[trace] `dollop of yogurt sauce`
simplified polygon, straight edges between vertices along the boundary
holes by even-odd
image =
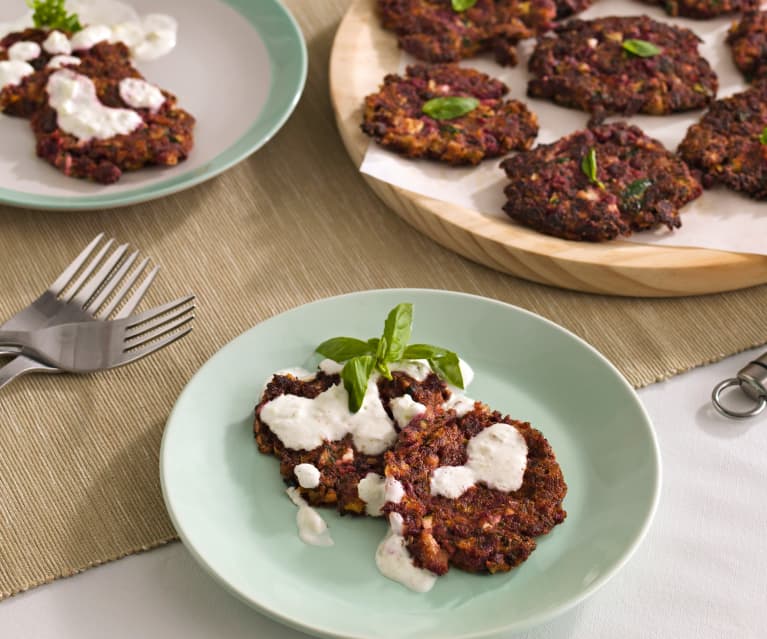
[[[467,445],[467,463],[461,466],[440,466],[433,471],[430,483],[431,494],[454,499],[459,497],[471,487],[480,481],[490,488],[506,492],[516,491],[521,487],[527,463],[528,448],[524,437],[511,424],[497,423],[486,428],[470,439]]]
[[[414,562],[407,549],[405,539],[403,535],[403,518],[397,513],[392,513],[389,518],[390,530],[378,547],[376,553],[376,564],[380,572],[388,578],[404,585],[415,592],[427,592],[432,589],[438,576],[427,570],[415,566]]]
[[[286,492],[291,500],[298,508],[296,516],[296,522],[300,538],[305,544],[325,547],[334,545],[326,523],[319,513],[305,501],[296,488],[288,488]]]
[[[130,109],[111,108],[104,105],[98,99],[95,86],[91,79],[67,69],[62,69],[51,75],[46,86],[49,97],[50,106],[56,110],[60,128],[81,140],[106,139],[122,134],[129,134],[143,124],[143,120],[137,112]]]

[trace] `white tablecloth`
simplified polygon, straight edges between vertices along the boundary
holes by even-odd
[[[716,381],[733,374],[760,351],[754,350],[639,391],[657,428],[663,459],[663,487],[659,509],[649,534],[628,565],[593,597],[558,619],[519,636],[525,639],[655,639],[766,639],[767,630],[767,414],[741,423],[723,419],[710,407],[709,394]],[[134,556],[25,593],[0,604],[0,639],[121,639],[182,637],[186,639],[299,639],[305,636],[266,619],[229,595],[202,571],[179,543],[144,554]]]

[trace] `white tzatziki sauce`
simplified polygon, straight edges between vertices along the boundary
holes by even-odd
[[[34,68],[26,62],[15,60],[9,60],[7,61],[0,61],[0,89],[9,86],[15,86],[21,83],[23,78],[34,73]]]
[[[366,503],[366,514],[373,517],[382,516],[382,508],[385,502],[385,478],[378,474],[370,471],[365,477],[358,482],[357,488],[359,498]]]
[[[7,51],[8,59],[26,62],[37,59],[41,54],[41,46],[35,42],[27,41],[19,41],[9,47]]]
[[[50,32],[43,44],[43,49],[48,53],[52,55],[70,55],[72,52],[72,48],[69,40],[65,34],[56,30]]]
[[[165,97],[160,89],[146,81],[134,78],[125,78],[119,82],[119,93],[124,102],[133,108],[144,108],[149,109],[153,113],[158,111],[165,101]]]
[[[430,484],[431,494],[454,499],[459,497],[467,490],[480,481],[490,488],[506,492],[516,491],[521,487],[527,463],[528,448],[525,439],[517,429],[506,423],[496,423],[486,428],[470,439],[467,445],[467,463],[462,466],[440,466],[433,471]]]
[[[311,489],[315,488],[319,485],[321,473],[317,467],[309,463],[302,463],[294,466],[294,474],[299,483],[302,488]]]
[[[326,523],[316,510],[305,501],[296,488],[288,488],[286,491],[292,502],[298,507],[298,511],[296,515],[296,521],[300,539],[305,543],[309,545],[322,546],[332,546],[334,543],[331,537]]]
[[[342,384],[336,384],[312,399],[287,394],[279,396],[263,405],[259,416],[287,448],[295,450],[311,450],[319,446],[325,441],[338,441],[351,432],[356,448],[364,454],[375,455],[383,453],[394,443],[397,433],[391,420],[383,407],[374,375],[369,381],[360,411],[351,414],[348,407],[348,394]]]
[[[342,372],[344,365],[331,359],[323,359],[319,364],[319,369],[323,372],[328,375],[339,374]]]
[[[49,104],[57,113],[58,126],[64,131],[84,141],[95,139],[106,139],[119,135],[130,134],[143,124],[143,120],[137,112],[130,109],[122,109],[106,107],[98,99],[95,86],[91,79],[66,68],[51,74],[46,87],[49,97]]]
[[[426,412],[426,406],[414,400],[411,396],[406,394],[400,397],[392,398],[389,405],[395,420],[401,429],[405,428],[413,418]]]
[[[66,65],[77,65],[81,64],[81,59],[75,56],[67,55],[56,55],[51,58],[45,67],[59,69]]]
[[[416,592],[428,592],[435,584],[437,577],[434,573],[416,566],[406,546],[402,525],[403,521],[401,515],[393,513],[389,516],[390,530],[378,547],[376,554],[376,564],[380,572],[388,578],[399,583]]]
[[[444,410],[454,410],[457,416],[458,417],[462,417],[473,410],[476,401],[459,392],[451,392],[450,398],[441,405]]]

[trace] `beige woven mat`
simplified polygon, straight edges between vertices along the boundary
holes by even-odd
[[[100,213],[44,213],[0,208],[0,317],[6,317],[27,304],[101,229],[140,248],[164,267],[146,303],[154,303],[191,290],[199,299],[198,321],[192,335],[159,355],[112,372],[90,376],[28,376],[0,391],[0,599],[56,578],[175,539],[161,499],[158,475],[158,453],[164,423],[178,393],[197,368],[227,341],[266,317],[318,298],[363,289],[387,287],[427,287],[469,291],[523,306],[562,324],[595,345],[622,370],[633,384],[640,386],[767,341],[767,287],[709,298],[649,301],[600,297],[550,289],[502,275],[453,255],[411,229],[377,200],[349,161],[335,130],[327,89],[327,64],[333,33],[347,4],[346,0],[293,0],[290,4],[306,33],[311,59],[307,90],[295,115],[270,144],[224,176],[185,193],[150,204]]]

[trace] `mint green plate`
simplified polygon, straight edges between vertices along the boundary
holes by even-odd
[[[605,583],[625,564],[649,527],[659,497],[660,457],[652,425],[632,388],[603,356],[571,333],[534,314],[494,300],[446,291],[393,289],[358,293],[318,301],[276,316],[252,328],[224,347],[199,370],[180,396],[166,426],[161,453],[161,477],[166,505],[181,538],[194,557],[227,588],[266,615],[311,634],[331,637],[425,639],[479,637],[536,625],[577,604]],[[415,303],[414,341],[435,343],[456,350],[477,372],[469,394],[519,419],[529,420],[545,434],[555,450],[569,487],[566,522],[544,537],[528,561],[507,575],[479,576],[453,570],[427,594],[417,594],[383,577],[377,570],[373,554],[387,527],[382,520],[343,517],[323,509],[336,545],[328,548],[306,546],[297,538],[295,508],[285,495],[276,459],[258,453],[251,430],[253,409],[263,384],[274,370],[304,364],[320,341],[339,334],[366,338],[379,334],[387,311],[403,300]]]
[[[39,209],[77,210],[117,207],[146,201],[181,191],[220,174],[264,145],[283,125],[295,107],[303,89],[307,70],[306,47],[297,23],[278,0],[166,0],[159,4],[154,0],[127,0],[139,14],[162,12],[174,16],[179,22],[178,45],[168,56],[137,66],[149,80],[177,95],[180,106],[196,116],[195,147],[187,160],[174,168],[152,168],[125,174],[117,184],[105,186],[66,177],[35,156],[34,140],[27,121],[0,115],[0,203]],[[0,23],[19,17],[26,10],[23,0],[0,2]]]

